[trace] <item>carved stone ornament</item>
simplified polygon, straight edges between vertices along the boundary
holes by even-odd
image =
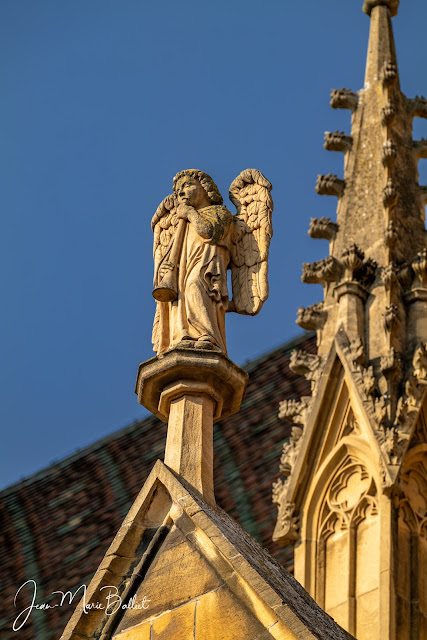
[[[413,116],[424,118],[427,118],[427,99],[423,96],[416,96],[413,100],[409,100],[410,110]]]
[[[340,151],[345,152],[351,149],[352,143],[352,137],[344,134],[344,132],[334,131],[336,132],[325,132],[324,143],[324,149],[332,151]]]
[[[340,279],[342,272],[342,265],[337,259],[332,256],[330,256],[320,261],[311,263],[303,263],[303,270],[302,281],[306,283],[322,284],[325,282],[335,282]]]
[[[345,270],[345,276],[344,276],[346,280],[353,280],[354,273],[362,267],[364,258],[364,254],[362,250],[353,242],[349,247],[345,248],[343,252],[342,251],[341,261],[344,266]]]
[[[292,545],[299,539],[299,525],[298,518],[294,515],[295,511],[295,504],[286,501],[286,491],[285,484],[279,479],[273,485],[272,499],[274,504],[276,504],[278,509],[278,515],[276,524],[273,535],[273,540],[283,546]]]
[[[297,317],[296,324],[306,330],[318,330],[322,328],[325,323],[327,317],[327,313],[324,309],[324,305],[322,302],[305,308],[302,307],[297,310]]]
[[[338,225],[329,218],[321,217],[323,218],[311,218],[310,222],[310,226],[308,231],[308,235],[313,238],[325,239],[329,240],[333,240],[335,236],[338,229]]]
[[[384,455],[386,459],[388,464],[398,464],[398,458],[397,447],[399,438],[396,428],[387,428],[384,426],[376,432],[376,438]]]
[[[413,424],[423,400],[427,386],[427,344],[420,343],[415,350],[412,363],[413,365],[413,372],[409,377],[405,385],[405,394],[399,399],[397,407],[396,422],[400,434],[404,434],[408,435],[412,430]]]
[[[362,267],[354,274],[355,279],[363,286],[367,288],[374,282],[376,276],[377,268],[377,262],[371,258],[367,258],[363,263]]]
[[[397,147],[391,139],[389,139],[383,144],[382,155],[382,161],[385,166],[390,166],[396,161],[397,155]]]
[[[386,185],[383,190],[383,202],[385,207],[390,207],[396,202],[397,196],[397,191],[392,180],[393,179],[389,179]]]
[[[386,419],[387,415],[387,410],[385,400],[383,396],[379,396],[381,397],[375,399],[375,403],[374,407],[376,420],[379,426],[383,425]]]
[[[280,460],[280,467],[279,467],[281,474],[287,477],[291,475],[293,468],[301,446],[303,431],[302,427],[294,425],[292,428],[292,432],[288,442],[285,442],[282,449],[282,454]]]
[[[291,354],[289,365],[290,369],[299,375],[303,375],[311,384],[312,395],[314,395],[318,379],[320,378],[322,370],[323,361],[320,355],[311,354],[301,350],[294,350]]]
[[[385,240],[386,244],[389,248],[393,248],[396,244],[399,236],[394,223],[392,220],[388,223],[388,225],[385,231]]]
[[[385,6],[389,9],[391,18],[394,17],[397,13],[399,5],[399,0],[364,0],[363,10],[366,14],[370,16],[373,8],[377,6]]]
[[[369,397],[374,393],[376,382],[372,365],[366,368],[357,363],[357,360],[352,360],[353,366],[352,371],[355,382],[359,387],[362,393],[363,398],[369,400],[370,413],[373,414],[374,404],[374,399]]]
[[[412,263],[412,268],[415,274],[416,280],[414,284],[423,287],[427,287],[427,253],[426,249],[424,249],[418,253]]]
[[[284,400],[279,403],[279,410],[278,417],[283,420],[303,425],[305,423],[307,411],[310,406],[312,399],[311,397],[304,397],[299,400],[293,399],[288,399]]]
[[[398,74],[397,67],[395,63],[391,61],[387,61],[384,65],[382,72],[382,80],[384,85],[389,85],[393,83],[396,79]]]
[[[387,306],[383,315],[384,323],[384,327],[387,332],[390,333],[394,331],[398,325],[400,321],[399,311],[397,306],[393,304]]]
[[[380,366],[381,370],[388,379],[393,381],[397,380],[401,378],[402,368],[402,359],[401,354],[397,353],[395,349],[391,348],[387,354],[381,357],[380,362]]]
[[[396,115],[396,108],[393,102],[388,102],[388,104],[383,107],[382,112],[382,121],[383,125],[388,126],[392,123]]]
[[[418,380],[427,381],[427,344],[420,344],[415,351],[413,360],[413,364],[414,370],[413,374]]]
[[[382,269],[381,274],[381,280],[387,290],[390,291],[398,281],[399,268],[395,263],[390,263]]]
[[[238,210],[234,217],[223,204],[222,196],[211,177],[201,171],[190,169],[179,172],[173,180],[173,193],[162,201],[153,218],[155,275],[153,295],[157,302],[152,338],[155,351],[160,354],[182,343],[202,349],[213,349],[226,353],[225,326],[225,311],[254,315],[258,313],[268,296],[267,263],[270,240],[272,235],[271,218],[273,207],[270,182],[256,169],[244,170],[230,185],[230,199]],[[231,268],[232,301],[230,301],[227,283],[227,267]]]
[[[334,196],[341,197],[344,191],[345,185],[345,181],[330,173],[325,175],[319,175],[317,179],[316,188],[316,192],[320,195],[330,195]]]
[[[350,341],[347,345],[343,346],[343,350],[346,356],[353,366],[358,365],[364,365],[366,361],[366,356],[364,346],[360,337],[358,337]]]
[[[330,99],[330,107],[338,109],[346,109],[355,110],[357,107],[359,98],[357,94],[353,93],[350,89],[340,88],[342,89],[335,89],[331,90]]]
[[[346,358],[350,365],[353,380],[357,388],[364,407],[367,413],[371,417],[374,434],[378,443],[386,458],[387,462],[391,462],[388,448],[390,439],[389,430],[385,428],[384,423],[386,419],[386,404],[384,396],[376,397],[374,395],[376,383],[374,372],[372,366],[365,368],[364,364],[366,359],[364,349],[360,338],[357,338],[350,342],[339,332],[337,337]]]

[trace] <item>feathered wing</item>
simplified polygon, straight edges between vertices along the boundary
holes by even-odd
[[[154,261],[154,288],[158,283],[158,273],[159,267],[170,251],[172,246],[173,237],[178,223],[178,219],[176,213],[177,204],[175,196],[172,194],[166,197],[159,205],[151,221],[151,227],[154,233],[153,255]],[[157,302],[152,335],[153,350],[159,353],[163,330],[161,323],[162,319],[166,320],[168,309],[168,303],[161,302]],[[160,305],[164,305],[163,313],[161,313]]]
[[[271,183],[257,169],[246,169],[231,183],[229,193],[230,199],[237,208],[237,213],[234,217],[234,224],[231,253],[231,273],[232,291],[235,311],[242,314],[254,315],[258,313],[268,296],[268,257],[270,241],[272,233],[271,217],[273,209],[273,202],[270,194],[272,187]]]

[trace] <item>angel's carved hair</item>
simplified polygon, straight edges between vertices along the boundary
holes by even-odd
[[[192,177],[198,180],[206,192],[211,203],[215,205],[223,205],[223,199],[219,191],[217,186],[209,175],[199,170],[191,169],[187,169],[178,173],[173,180],[173,190],[176,195],[176,186],[180,178],[187,176]]]

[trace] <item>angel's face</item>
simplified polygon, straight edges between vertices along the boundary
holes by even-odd
[[[205,190],[198,180],[190,176],[183,176],[178,182],[176,186],[176,192],[179,204],[185,204],[198,210],[211,205],[210,201]]]

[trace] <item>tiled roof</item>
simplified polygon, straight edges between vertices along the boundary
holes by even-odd
[[[59,638],[78,600],[78,595],[72,605],[32,611],[25,625],[17,632],[12,631],[12,623],[17,614],[30,603],[32,591],[20,591],[16,609],[12,603],[17,590],[27,580],[35,580],[37,587],[37,603],[52,601],[52,591],[74,590],[83,583],[88,583],[157,458],[163,458],[166,430],[166,425],[152,415],[109,436],[74,455],[3,491],[0,495],[0,515],[2,526],[0,541],[0,562],[2,570],[2,592],[0,600],[0,634],[3,640],[54,640]],[[214,425],[215,457],[215,491],[218,504],[233,517],[283,564],[288,565],[292,562],[289,552],[272,543],[271,538],[277,512],[271,501],[271,484],[278,476],[278,463],[283,441],[289,434],[290,426],[278,420],[277,413],[280,400],[305,395],[309,392],[305,379],[297,376],[289,369],[289,356],[295,347],[315,353],[315,340],[313,334],[307,334],[268,353],[243,367],[249,372],[249,383],[240,412]]]

